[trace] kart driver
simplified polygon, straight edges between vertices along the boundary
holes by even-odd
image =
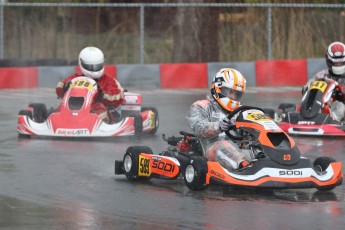
[[[244,151],[239,148],[236,143],[231,140],[224,132],[228,130],[235,122],[236,114],[231,121],[227,117],[230,112],[241,106],[240,101],[246,87],[246,81],[242,74],[237,70],[230,68],[223,68],[215,75],[210,87],[211,91],[211,97],[207,96],[205,100],[199,100],[193,103],[190,108],[187,115],[187,119],[191,128],[195,135],[201,138],[201,142],[205,151],[205,157],[211,161],[217,161],[224,167],[231,171],[244,168],[249,165],[250,157],[246,155]]]
[[[345,88],[345,45],[340,42],[332,42],[328,47],[325,56],[326,62],[328,69],[322,70],[316,74],[313,78],[308,81],[306,85],[302,89],[302,95],[306,92],[310,83],[315,80],[329,78],[334,80],[338,82],[342,89],[342,92],[344,92]],[[345,97],[343,93],[337,91],[336,91],[335,95],[336,101],[332,102],[332,98],[328,103],[330,106],[331,104],[330,115],[333,119],[339,122],[344,122],[345,118],[345,107],[344,103],[345,101]]]
[[[94,97],[96,98],[91,107],[91,112],[97,114],[104,122],[109,123],[114,119],[113,113],[108,112],[107,107],[117,108],[123,101],[123,96],[124,90],[120,84],[115,78],[104,73],[104,55],[102,51],[98,48],[94,47],[87,47],[82,49],[79,55],[79,59],[78,61],[81,73],[75,73],[61,81],[59,81],[56,87],[56,92],[57,96],[61,98],[68,89],[71,80],[77,77],[82,76],[90,77],[96,81],[98,85],[98,96]]]

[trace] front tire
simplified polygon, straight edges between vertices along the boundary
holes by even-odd
[[[207,166],[207,160],[203,157],[192,157],[188,164],[187,165],[184,171],[184,180],[188,188],[194,191],[198,191],[203,190],[207,188],[206,182]]]
[[[331,163],[336,162],[336,160],[330,157],[319,157],[314,161],[313,165],[316,172],[320,175],[324,174],[327,168],[328,168]],[[330,185],[332,186],[320,187],[319,186],[318,190],[323,191],[328,191],[333,189],[337,186],[333,185]]]
[[[31,119],[32,119],[32,112],[28,110],[20,110],[18,114],[18,115],[22,115],[27,116]]]
[[[296,111],[296,105],[291,103],[281,103],[278,108],[278,109],[282,110],[283,113],[292,112]]]
[[[28,106],[32,108],[32,114],[33,112],[32,118],[34,121],[38,123],[42,123],[47,119],[48,115],[47,109],[45,105],[46,104],[40,103],[32,103]]]
[[[127,149],[125,154],[123,158],[123,170],[128,180],[133,181],[135,181],[139,179],[149,180],[151,178],[149,177],[138,176],[139,162],[139,156],[142,152],[143,153],[153,154],[152,149],[146,146],[132,146]]]
[[[317,171],[320,175],[324,173],[331,163],[336,162],[336,160],[330,157],[323,156],[325,157],[320,157],[316,158],[313,164],[315,171]]]
[[[20,110],[18,114],[19,115],[23,115],[29,117],[31,120],[32,118],[32,112],[28,110]],[[21,138],[26,139],[31,137],[31,135],[20,133],[18,133],[18,137]]]

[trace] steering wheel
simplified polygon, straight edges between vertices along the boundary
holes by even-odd
[[[265,113],[263,109],[258,107],[250,106],[241,106],[231,112],[228,116],[227,118],[230,120],[238,113],[241,113],[248,110],[259,110]],[[231,128],[224,133],[230,138],[234,140],[239,140],[239,141],[244,139],[244,136],[239,134],[240,135],[236,135],[236,136],[230,133],[230,131],[236,131],[236,126],[234,125],[229,127]]]

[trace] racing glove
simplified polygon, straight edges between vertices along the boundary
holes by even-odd
[[[230,120],[226,117],[224,119],[219,122],[219,130],[222,132],[227,131],[229,130],[232,125],[233,127],[233,125]]]
[[[59,97],[57,98],[62,98],[64,94],[63,88],[61,87],[56,87],[55,91],[56,89],[56,95]]]
[[[66,84],[65,84],[61,81],[59,81],[55,89],[56,91],[56,96],[57,94],[58,98],[62,98],[63,97],[65,92],[66,92],[68,88],[66,90]],[[69,88],[69,85],[68,86]]]
[[[344,103],[345,101],[345,95],[341,92],[339,90],[335,90],[333,93],[332,97],[336,100],[337,100]]]
[[[69,82],[65,83],[63,87],[64,94],[70,87],[71,83],[71,82],[70,80]]]

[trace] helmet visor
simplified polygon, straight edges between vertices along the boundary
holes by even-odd
[[[224,96],[229,98],[235,101],[240,101],[243,95],[243,92],[241,91],[239,91],[232,89],[224,87],[221,87],[221,92]]]
[[[337,67],[345,65],[345,62],[343,61],[339,62],[332,62],[332,66],[336,66]]]
[[[94,71],[92,72],[100,71],[104,66],[104,64],[103,63],[95,64],[87,64],[82,61],[84,60],[81,60],[81,66],[85,69],[89,71]]]
[[[328,59],[331,65],[334,66],[341,66],[345,65],[345,58],[344,56],[338,57],[330,57],[329,55]]]

